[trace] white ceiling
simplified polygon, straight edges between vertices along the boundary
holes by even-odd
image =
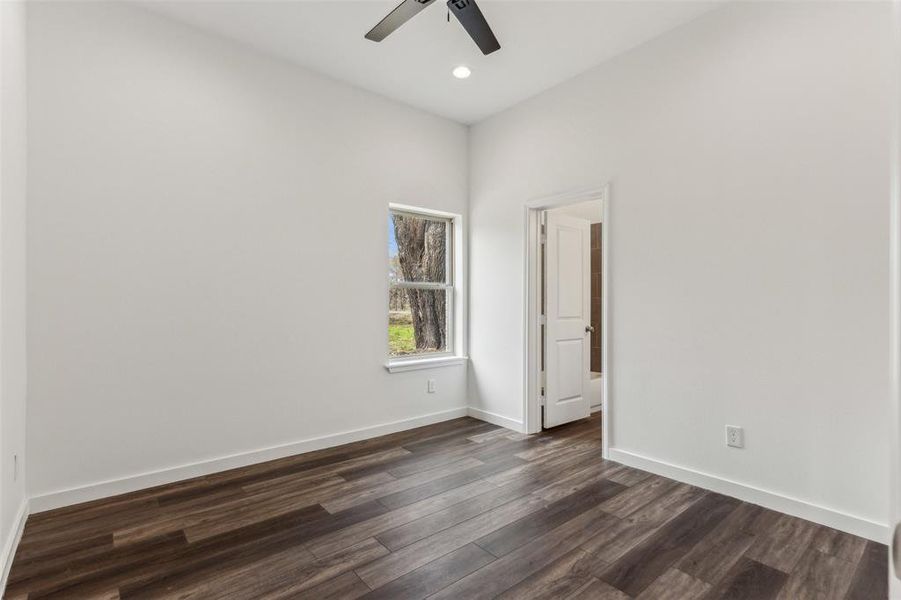
[[[480,0],[479,4],[503,47],[499,51],[484,57],[452,15],[450,24],[443,1],[436,2],[380,43],[369,42],[362,36],[398,3],[400,0],[332,1],[157,1],[144,3],[148,9],[229,37],[310,68],[321,73],[463,123],[473,123],[509,107],[714,8],[718,1],[640,0],[608,1],[512,1]],[[450,75],[454,65],[469,65],[473,76],[461,82]]]

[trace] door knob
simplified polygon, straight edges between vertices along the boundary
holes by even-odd
[[[585,332],[588,333],[594,333],[595,331],[595,327],[591,325],[587,325],[585,328]]]

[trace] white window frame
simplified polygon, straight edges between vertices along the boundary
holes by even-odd
[[[447,350],[443,352],[437,352],[407,355],[396,357],[388,356],[385,367],[391,373],[430,368],[465,364],[465,297],[461,283],[464,279],[464,235],[461,215],[457,214],[400,204],[390,203],[388,213],[389,219],[392,214],[403,214],[419,218],[442,221],[447,223],[446,278],[445,283],[427,282],[406,282],[388,283],[389,287],[447,290],[446,312]],[[386,305],[386,339],[388,327],[387,318],[388,313]],[[388,350],[386,342],[386,355]]]

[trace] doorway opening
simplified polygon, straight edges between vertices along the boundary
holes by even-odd
[[[610,389],[609,322],[609,193],[606,187],[534,200],[526,204],[526,320],[524,425],[527,432],[532,433],[589,417],[594,412],[601,412],[603,453],[606,458],[609,442]]]

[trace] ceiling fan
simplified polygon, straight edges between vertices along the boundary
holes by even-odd
[[[448,0],[447,5],[449,12],[453,13],[483,53],[487,55],[499,49],[500,45],[493,32],[484,17],[475,0]],[[379,42],[434,2],[436,0],[404,0],[365,35],[366,39]]]

